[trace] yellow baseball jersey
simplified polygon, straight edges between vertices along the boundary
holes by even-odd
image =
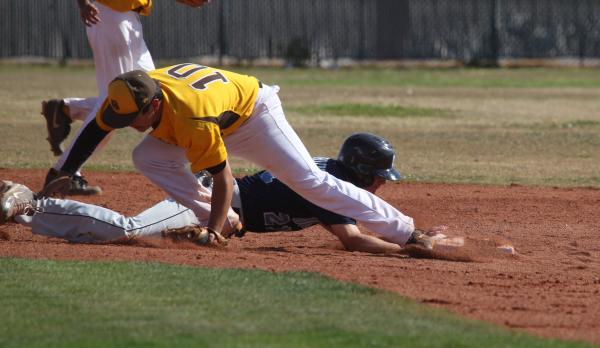
[[[116,11],[120,12],[135,11],[145,16],[149,15],[152,7],[152,0],[96,0],[96,2],[100,3]]]
[[[218,165],[227,159],[227,152],[222,138],[232,133],[251,116],[258,93],[259,87],[259,81],[254,77],[208,67],[196,64],[185,63],[148,72],[151,77],[160,82],[163,95],[162,117],[160,123],[151,135],[165,142],[187,149],[187,157],[191,164],[191,169],[195,172]]]

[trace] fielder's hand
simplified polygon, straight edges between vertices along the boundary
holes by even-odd
[[[222,236],[219,232],[213,230],[205,227],[201,227],[197,225],[192,225],[179,228],[168,229],[168,230],[162,232],[163,237],[168,238],[176,242],[186,241],[190,241],[200,245],[214,244],[224,246],[226,246],[228,242],[226,238]]]
[[[445,225],[440,225],[432,227],[428,230],[424,231],[425,234],[429,236],[435,236],[439,234],[444,234],[448,232],[449,227]]]
[[[88,0],[78,0],[78,4],[80,9],[80,16],[85,25],[89,27],[100,22],[101,20],[99,16],[99,12],[97,7],[93,3]]]
[[[187,5],[191,7],[200,7],[207,3],[208,3],[212,0],[177,0],[177,2]]]

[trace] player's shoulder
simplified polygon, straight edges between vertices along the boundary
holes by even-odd
[[[347,170],[341,162],[336,159],[331,158],[327,157],[313,157],[313,160],[317,166],[322,170],[327,172],[332,175],[342,180],[349,181],[350,179],[350,175]]]
[[[322,170],[326,170],[327,167],[329,162],[333,160],[332,159],[327,157],[313,157],[313,160],[318,167]]]

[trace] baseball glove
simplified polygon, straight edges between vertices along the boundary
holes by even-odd
[[[162,232],[163,237],[176,242],[189,241],[200,245],[215,244],[226,246],[229,241],[218,232],[208,228],[195,225],[191,225],[178,228],[166,229],[168,230]]]

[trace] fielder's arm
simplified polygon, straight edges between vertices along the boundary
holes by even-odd
[[[216,167],[207,169],[212,175],[213,183],[210,215],[207,228],[220,233],[223,229],[231,203],[233,191],[233,183],[234,179],[229,165],[226,160],[224,163]]]
[[[100,127],[95,119],[88,123],[88,124],[78,136],[72,145],[72,148],[65,162],[61,168],[61,171],[66,172],[72,175],[76,173],[92,154],[98,145],[110,132],[100,128]]]
[[[399,253],[403,248],[397,244],[388,242],[373,236],[362,234],[356,225],[348,224],[337,224],[335,225],[323,226],[329,231],[337,237],[338,237],[346,249],[350,251],[357,251],[373,253]]]

